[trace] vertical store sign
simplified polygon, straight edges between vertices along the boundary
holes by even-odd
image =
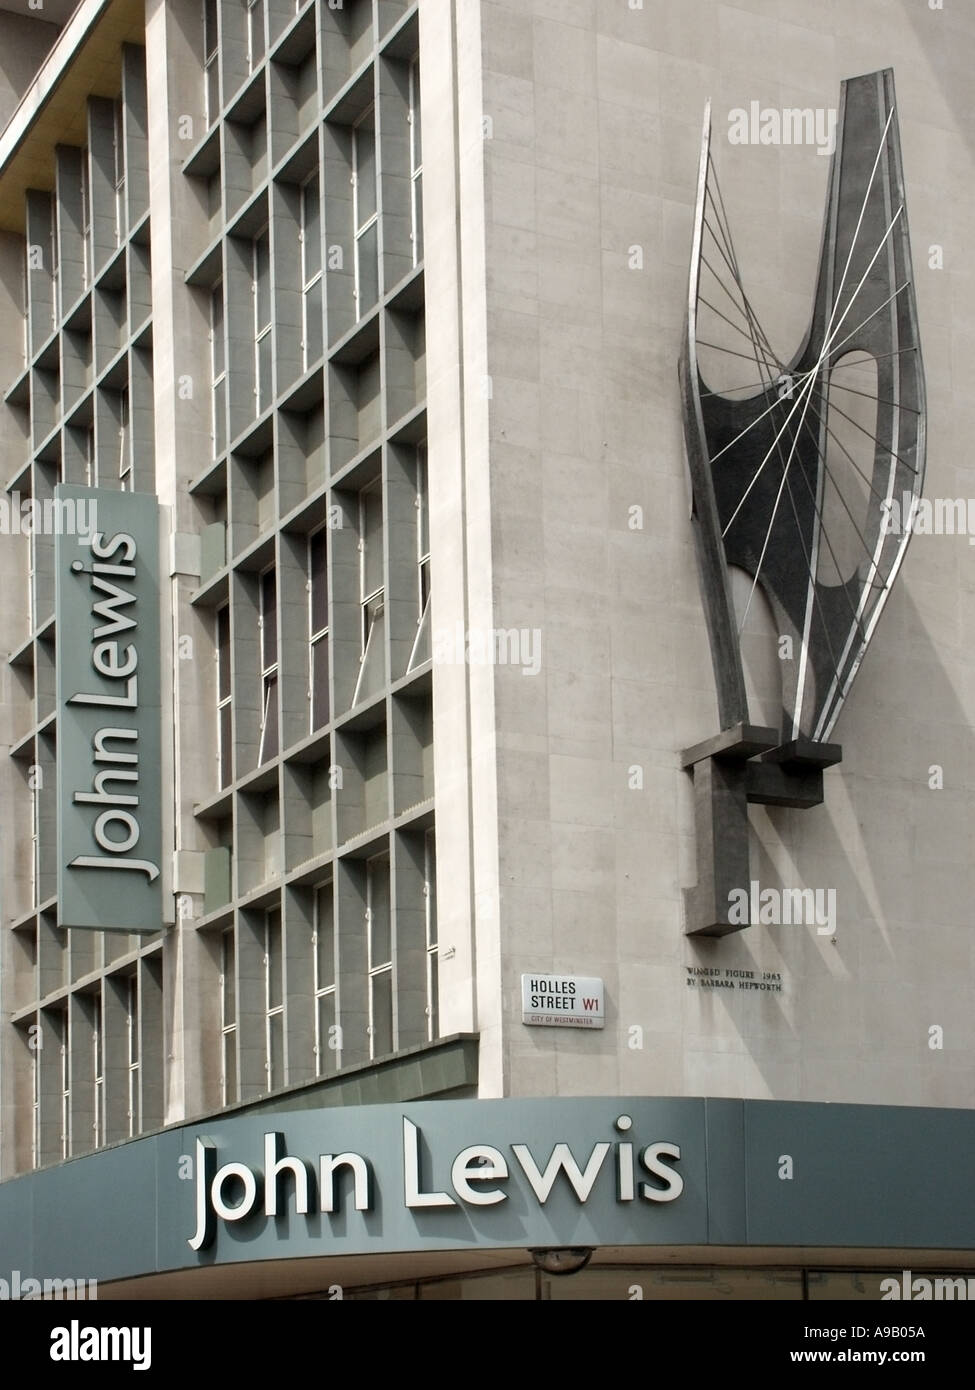
[[[158,503],[153,495],[59,484],[56,493],[62,517],[88,512],[90,527],[86,533],[70,534],[59,524],[55,540],[56,584],[58,878],[59,920],[62,927],[153,933],[162,926],[161,837],[161,713],[158,533]]]

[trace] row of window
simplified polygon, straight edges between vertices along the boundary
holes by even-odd
[[[67,999],[46,1011],[54,1030],[53,1046],[57,1049],[60,1127],[60,1157],[65,1160],[76,1151],[103,1146],[106,1141],[105,1032],[105,995],[100,986],[95,992],[84,996],[87,1014],[82,1027],[90,1029],[90,1067],[85,1069],[90,1078],[92,1127],[90,1136],[73,1134],[73,1028]],[[122,983],[124,995],[126,1114],[128,1138],[142,1130],[140,1011],[138,977],[130,974]],[[32,1167],[41,1163],[41,1047],[32,1050]]]
[[[379,226],[375,126],[375,108],[372,104],[351,130],[351,160],[354,303],[357,322],[376,305],[379,297]],[[316,168],[301,185],[299,231],[301,262],[302,325],[301,336],[303,370],[307,370],[323,356],[323,227],[320,171]],[[260,416],[272,400],[272,305],[270,232],[267,224],[252,239],[250,260],[253,313],[255,414]],[[224,393],[226,368],[224,283],[220,278],[210,292],[210,318],[214,456],[219,456],[225,447]],[[422,258],[422,156],[419,114],[419,66],[415,60],[409,68],[409,105],[412,261],[415,267]]]
[[[369,1060],[385,1058],[396,1049],[395,1023],[394,930],[391,908],[390,859],[388,851],[365,861],[365,928],[368,987]],[[314,888],[310,962],[314,997],[314,1030],[312,1042],[316,1077],[335,1073],[342,1066],[341,967],[332,882],[327,879]],[[284,980],[284,952],[281,910],[277,907],[265,912],[263,945],[264,1063],[267,1091],[288,1084],[285,1061],[288,1000]],[[237,1064],[239,1020],[237,1001],[237,938],[234,926],[223,930],[220,943],[221,1033],[221,1104],[230,1106],[240,1099]],[[424,835],[424,932],[427,1039],[438,1037],[438,938],[437,934],[435,838],[432,829]]]
[[[32,1165],[41,1163],[41,1060],[44,1049],[56,1048],[61,1159],[102,1145],[110,1139],[137,1135],[142,1129],[140,1005],[138,976],[113,977],[110,987],[123,993],[124,1026],[125,1132],[109,1135],[106,1124],[105,1001],[108,978],[91,991],[44,1009],[50,1030],[43,1048],[32,1046]],[[395,1013],[396,988],[395,925],[392,912],[390,854],[385,852],[366,860],[364,924],[368,1012],[368,1058],[377,1061],[392,1054],[398,1046]],[[298,983],[305,984],[310,976],[313,993],[313,1032],[301,1045],[312,1049],[315,1077],[335,1074],[342,1066],[342,989],[344,981],[331,878],[314,887],[312,927],[307,964],[297,963]],[[262,974],[264,1089],[271,1092],[289,1083],[286,1046],[289,1006],[281,909],[276,907],[264,912]],[[220,1101],[224,1106],[239,1102],[238,1052],[240,1027],[236,928],[228,927],[220,935]],[[438,1035],[438,951],[435,835],[431,828],[423,839],[423,938],[426,1035],[432,1042]],[[91,1135],[74,1133],[74,1114],[91,1115]],[[112,1042],[116,1065],[122,1042],[116,1034]],[[77,1060],[86,1046],[90,1054],[82,1066]],[[87,1096],[78,1093],[80,1085],[91,1088]],[[293,953],[288,970],[297,969]]]
[[[124,111],[122,99],[117,99],[113,105],[113,155],[112,182],[114,194],[115,247],[121,247],[127,236],[127,218],[125,194],[126,178],[123,123]],[[48,266],[52,284],[51,307],[51,328],[58,329],[62,318],[61,289],[61,262],[60,247],[66,243],[65,209],[62,197],[52,197],[49,233]],[[82,149],[79,167],[79,178],[82,287],[87,290],[93,282],[92,204],[88,152]],[[45,266],[32,262],[31,256],[36,254],[35,246],[25,247],[24,276],[24,305],[28,303],[29,276]]]
[[[359,563],[360,665],[352,706],[380,691],[386,683],[385,652],[385,610],[383,493],[379,478],[359,492],[357,514]],[[324,524],[307,536],[306,565],[309,733],[325,726],[331,718],[329,689],[328,530]],[[259,579],[260,681],[261,721],[258,766],[280,752],[277,695],[279,660],[276,571],[273,565],[263,570]],[[216,611],[217,754],[221,787],[233,781],[232,696],[232,640],[230,603],[225,603]],[[430,571],[429,508],[426,448],[422,444],[417,451],[416,509],[417,643],[429,624]],[[412,668],[417,650],[416,643],[407,670]]]
[[[203,63],[204,105],[208,127],[218,118],[221,109],[219,56],[221,45],[220,0],[203,0]],[[265,0],[243,0],[245,15],[243,33],[234,34],[234,39],[240,39],[245,50],[246,73],[254,73],[263,61],[266,53],[265,24]],[[358,8],[367,26],[371,26],[371,0],[323,0],[329,11],[345,13]],[[295,15],[300,14],[307,0],[293,0]],[[333,28],[332,37],[337,39],[339,31]],[[236,50],[236,42],[230,46]]]

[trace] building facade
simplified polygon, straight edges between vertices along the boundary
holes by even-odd
[[[965,104],[973,22],[956,7],[717,0],[297,0],[85,0],[72,12],[0,12],[14,54],[0,153],[4,497],[0,799],[3,809],[0,970],[0,1248],[30,1277],[83,1278],[127,1297],[875,1297],[904,1267],[943,1278],[975,1272],[975,1212],[959,1171],[975,1134],[971,835],[975,674],[966,637],[973,580],[965,503],[974,476],[961,447],[972,410],[959,386],[975,292],[963,250],[975,216]],[[686,321],[704,102],[736,271],[784,362],[808,325],[842,80],[893,69],[926,384],[927,496],[952,527],[919,527],[835,732],[843,760],[823,773],[822,805],[765,802],[746,814],[746,930],[690,935],[684,894],[710,872],[689,749],[720,733],[707,623],[695,559],[677,366]],[[752,706],[774,727],[784,682],[774,614],[747,601],[741,623]],[[855,481],[840,500],[858,536],[875,490],[850,454],[880,427],[853,406],[826,460]],[[590,981],[604,1027],[557,1026],[574,981]],[[83,677],[113,716],[97,728],[73,723]],[[711,312],[750,347],[753,326],[731,297]],[[137,754],[121,710],[138,706],[156,732]],[[85,815],[102,867],[66,852]],[[68,618],[75,579],[97,617],[90,633]],[[109,1204],[124,1215],[125,1244],[94,1238]],[[766,113],[809,112],[787,139]],[[879,378],[861,371],[851,395],[872,404]],[[137,692],[136,643],[158,626]]]

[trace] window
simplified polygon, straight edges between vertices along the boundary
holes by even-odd
[[[84,442],[86,486],[96,486],[95,445],[94,425],[90,425],[86,428]]]
[[[120,443],[119,460],[119,470],[120,488],[124,491],[132,491],[133,487],[132,473],[131,440],[129,425],[129,387],[123,387],[119,393],[119,439]]]
[[[430,590],[429,490],[428,483],[427,449],[423,443],[417,448],[416,473],[416,502],[417,510],[418,622],[422,621],[429,600]]]
[[[60,292],[58,233],[58,207],[57,200],[52,197],[51,206],[51,226],[50,244],[52,287],[52,299],[51,306],[52,328],[57,328],[59,320]]]
[[[218,0],[204,0],[203,15],[204,41],[205,99],[207,125],[211,127],[220,111],[218,48]]]
[[[426,443],[417,446],[416,461],[417,560],[417,631],[407,668],[410,672],[432,656],[430,626],[430,550],[429,527],[429,482]]]
[[[340,1065],[340,1050],[335,1045],[340,1035],[336,1029],[336,973],[333,888],[330,881],[316,887],[314,894],[314,909],[312,943],[314,954],[313,974],[315,999],[315,1043],[316,1075],[322,1075],[330,1070],[329,1054],[335,1052],[335,1066]]]
[[[125,205],[125,177],[124,128],[123,105],[121,100],[116,100],[114,108],[113,151],[113,176],[115,201],[116,245],[120,247],[125,239],[127,228],[127,221]]]
[[[435,833],[432,829],[426,832],[424,843],[424,892],[426,927],[427,996],[428,1039],[433,1042],[439,1035],[438,980],[438,937],[436,899],[436,856]]]
[[[352,166],[356,317],[361,318],[378,300],[378,222],[374,107],[370,107],[352,131]]]
[[[91,219],[88,151],[83,149],[81,157],[81,172],[80,185],[83,285],[87,290],[91,279]]]
[[[135,974],[126,980],[127,1004],[126,1015],[127,1053],[127,1077],[128,1085],[127,1102],[128,1133],[131,1137],[141,1131],[141,1096],[139,1083],[141,1063],[138,978]]]
[[[353,705],[377,693],[385,683],[385,603],[383,547],[383,498],[381,481],[377,481],[360,492],[358,514],[360,565],[361,653],[360,670],[353,698]]]
[[[36,553],[37,536],[33,531],[28,538],[28,563],[27,586],[27,608],[29,624],[29,630],[33,631],[36,624],[35,589]]]
[[[93,1148],[99,1148],[105,1141],[104,1037],[103,993],[99,992],[92,999],[92,1014],[93,1018],[92,1037],[93,1120],[92,1128]]]
[[[71,1098],[70,1075],[69,1031],[67,1004],[65,1004],[56,1012],[56,1033],[59,1050],[60,1070],[60,1137],[61,1159],[70,1157],[71,1143]]]
[[[221,999],[221,1046],[222,1050],[221,1103],[225,1106],[235,1103],[238,1097],[237,1069],[236,953],[234,931],[232,927],[221,933],[221,972],[220,977]]]
[[[327,529],[323,526],[308,537],[309,641],[309,680],[310,730],[314,731],[328,723],[330,715],[329,684],[329,639],[327,553]]]
[[[219,783],[221,788],[229,785],[232,780],[232,734],[230,605],[224,605],[217,610],[216,617],[217,638],[216,647],[217,675],[217,752],[219,772]]]
[[[390,893],[390,861],[387,853],[366,861],[366,921],[368,948],[370,1059],[379,1058],[393,1052],[392,935]]]
[[[278,653],[276,599],[276,573],[272,567],[260,575],[260,623],[261,641],[262,717],[258,765],[278,755],[277,683],[278,679]]]
[[[219,457],[226,449],[226,414],[225,401],[226,357],[224,329],[223,281],[219,280],[210,293],[210,329],[212,384],[212,424],[213,458]]]
[[[414,59],[409,68],[409,103],[410,149],[412,242],[413,264],[417,265],[423,257],[422,202],[422,154],[420,112],[419,59]]]
[[[283,958],[281,913],[279,908],[267,912],[265,920],[265,949],[264,960],[265,982],[265,1037],[267,1089],[272,1090],[285,1084],[284,1047],[284,1025]]]
[[[252,253],[252,290],[254,302],[255,368],[255,411],[258,416],[270,404],[272,361],[270,257],[269,231],[267,227],[254,238]]]
[[[263,59],[265,50],[264,41],[264,9],[263,0],[246,0],[247,6],[247,30],[249,71],[253,72]]]
[[[301,196],[301,227],[300,231],[302,263],[303,307],[302,336],[303,366],[306,371],[323,353],[323,299],[320,182],[318,170],[303,184]]]
[[[41,1146],[40,1141],[40,1089],[41,1085],[40,1068],[40,1047],[35,1044],[43,1041],[40,1035],[36,1035],[36,1042],[32,1041],[28,1043],[31,1054],[32,1094],[32,1122],[31,1159],[32,1167],[37,1168],[40,1163]],[[32,1034],[28,1033],[28,1039],[32,1039]]]
[[[29,282],[28,257],[31,250],[26,246],[26,254],[22,263],[21,274],[22,278],[21,293],[21,302],[23,306],[21,351],[24,361],[28,360],[29,344],[29,306],[30,302],[29,291]]]
[[[31,795],[31,834],[32,838],[31,855],[31,866],[32,906],[39,907],[40,895],[40,810],[41,778],[34,776],[29,783]]]

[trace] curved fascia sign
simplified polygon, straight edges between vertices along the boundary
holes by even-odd
[[[104,1284],[133,1277],[254,1261],[422,1252],[570,1247],[783,1247],[938,1251],[975,1249],[969,1166],[962,1158],[975,1149],[975,1110],[675,1097],[604,1097],[493,1100],[444,1100],[237,1112],[178,1126],[0,1183],[0,1223],[6,1267],[40,1279],[71,1274]],[[301,1105],[300,1091],[281,1104]]]
[[[61,484],[56,488],[55,572],[58,742],[57,758],[58,898],[61,927],[141,932],[157,932],[162,924],[160,743],[161,717],[158,545],[158,503],[153,495]]]
[[[703,1114],[693,1102],[605,1099],[597,1101],[427,1102],[234,1117],[216,1126],[182,1130],[180,1144],[158,1170],[177,1207],[165,1240],[180,1245],[167,1253],[174,1265],[280,1256],[284,1239],[289,1255],[358,1254],[373,1251],[546,1244],[656,1243],[706,1235]]]
[[[447,1180],[423,1178],[424,1131],[406,1115],[402,1115],[399,1181],[385,1195],[386,1205],[399,1199],[407,1212],[494,1207],[511,1200],[513,1184],[523,1202],[544,1207],[558,1188],[562,1198],[586,1206],[598,1188],[613,1185],[617,1203],[669,1203],[679,1198],[684,1190],[680,1145],[670,1140],[633,1144],[633,1117],[623,1112],[615,1117],[613,1138],[584,1142],[581,1149],[564,1139],[541,1149],[527,1141],[499,1145],[484,1140],[462,1146],[446,1163],[427,1160],[428,1170],[445,1169]],[[187,1244],[195,1251],[212,1246],[219,1226],[272,1219],[289,1209],[303,1218],[376,1212],[384,1199],[374,1157],[358,1151],[320,1153],[312,1159],[289,1152],[283,1132],[268,1128],[262,1135],[262,1151],[256,1164],[233,1159],[219,1165],[213,1142],[197,1137],[193,1163],[196,1227]]]

